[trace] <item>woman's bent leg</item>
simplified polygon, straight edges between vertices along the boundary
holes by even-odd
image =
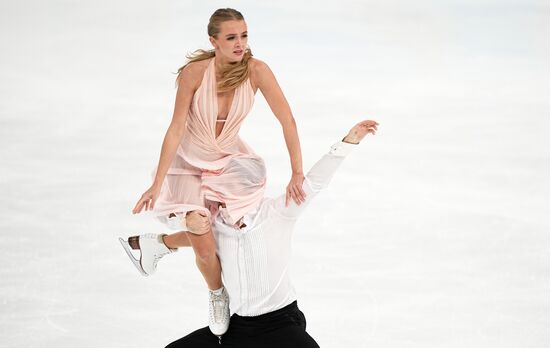
[[[185,231],[181,231],[168,235],[163,236],[163,240],[165,244],[168,248],[175,249],[181,247],[191,247],[191,244],[186,232]]]
[[[222,288],[221,272],[221,268],[219,260],[216,253],[216,247],[211,228],[210,227],[207,233],[200,235],[196,235],[192,233],[188,233],[186,236],[194,250],[196,258],[196,263],[206,282],[210,290],[216,290]]]

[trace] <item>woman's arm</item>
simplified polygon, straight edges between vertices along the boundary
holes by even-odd
[[[268,65],[260,60],[254,59],[255,63],[253,69],[254,76],[258,87],[264,96],[272,111],[279,121],[282,127],[285,140],[291,163],[292,172],[292,176],[286,192],[286,206],[291,197],[298,205],[305,200],[305,193],[302,188],[304,177],[302,165],[302,159],[300,143],[295,120],[293,116],[289,105],[274,75]]]
[[[377,130],[378,122],[371,120],[365,120],[356,124],[341,141],[337,142],[331,146],[329,152],[313,165],[306,175],[306,179],[302,187],[308,196],[305,202],[299,206],[292,204],[285,206],[285,197],[282,195],[274,199],[271,203],[273,208],[282,216],[289,218],[298,218],[316,195],[328,186],[337,170],[348,154],[354,150],[369,133],[375,135]]]
[[[179,80],[172,120],[165,135],[161,149],[160,157],[154,181],[152,185],[142,196],[134,208],[133,213],[140,213],[144,206],[146,211],[153,209],[155,201],[158,197],[164,179],[177,150],[177,148],[181,141],[185,131],[188,112],[195,91],[199,83],[199,78],[201,70],[200,66],[196,64],[190,64],[183,69]]]

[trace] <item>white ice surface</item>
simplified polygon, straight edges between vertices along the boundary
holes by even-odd
[[[149,215],[132,216],[130,210],[148,185],[173,108],[175,70],[183,63],[185,53],[208,44],[205,29],[208,17],[218,7],[230,6],[241,10],[247,19],[253,53],[272,67],[289,101],[298,124],[306,169],[356,122],[368,117],[380,122],[380,131],[351,155],[333,181],[298,224],[294,242],[293,274],[300,306],[308,318],[308,331],[324,347],[547,347],[550,343],[550,44],[550,4],[548,0],[278,1],[274,4],[257,1],[210,2],[186,1],[0,1],[0,347],[160,347],[206,324],[206,291],[190,249],[163,259],[157,276],[143,279],[132,266],[116,238],[144,232],[167,232]],[[290,167],[281,129],[260,93],[240,135],[268,162],[269,195],[280,194],[289,179]]]

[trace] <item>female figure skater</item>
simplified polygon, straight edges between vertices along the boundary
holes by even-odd
[[[210,226],[205,230],[200,228],[198,233],[186,227],[185,216],[194,211],[206,216],[212,214],[205,206],[206,200],[223,203],[225,221],[238,227],[243,226],[242,216],[259,204],[263,196],[265,181],[255,182],[247,179],[246,170],[256,171],[264,168],[262,160],[238,136],[239,127],[252,107],[255,93],[258,89],[262,92],[272,111],[281,124],[292,167],[292,175],[286,191],[286,205],[291,198],[299,205],[306,199],[302,186],[304,178],[300,145],[296,125],[290,108],[273,74],[266,63],[254,58],[247,44],[248,38],[247,26],[241,13],[233,9],[217,9],[210,19],[208,26],[209,39],[214,48],[208,51],[198,50],[188,57],[189,61],[178,70],[177,82],[178,86],[173,117],[164,139],[152,186],[143,194],[133,209],[134,214],[150,210],[161,220],[180,232],[169,235],[148,234],[131,237],[126,241],[120,240],[128,254],[142,274],[147,275],[154,273],[157,261],[164,255],[175,250],[179,247],[191,244],[196,256],[196,263],[209,288],[209,327],[214,334],[221,336],[227,329],[229,322],[229,311],[228,298],[222,285],[220,264]],[[140,251],[139,260],[132,255],[131,249]]]

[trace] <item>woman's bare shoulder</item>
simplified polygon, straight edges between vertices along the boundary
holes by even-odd
[[[273,75],[268,65],[263,61],[256,58],[250,58],[249,63],[250,73],[250,77],[254,90],[255,90],[259,87]]]
[[[252,57],[251,57],[249,61],[249,65],[252,73],[260,74],[266,70],[267,69],[269,69],[268,65],[263,61],[259,59]]]
[[[199,86],[201,81],[208,66],[210,60],[206,59],[201,61],[191,62],[186,65],[182,70],[180,74],[181,74],[180,83],[190,84],[195,87]]]

